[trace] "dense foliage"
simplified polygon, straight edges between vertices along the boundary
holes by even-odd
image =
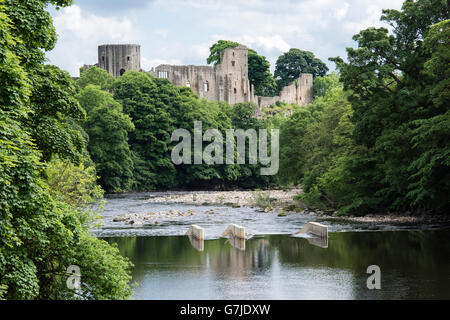
[[[51,66],[44,67],[44,50],[53,49],[56,39],[50,16],[45,9],[48,3],[64,6],[72,1],[30,1],[0,0],[0,298],[15,299],[70,299],[79,298],[98,299],[125,298],[130,295],[129,276],[130,262],[119,255],[119,251],[102,240],[94,238],[87,231],[95,218],[90,211],[77,206],[71,201],[85,201],[73,188],[80,186],[72,180],[72,186],[67,189],[75,198],[63,194],[65,189],[51,189],[55,179],[54,172],[66,166],[75,170],[83,158],[83,145],[82,134],[77,128],[75,121],[84,118],[84,112],[74,98],[73,86],[67,73]],[[70,265],[78,265],[81,270],[81,289],[76,292],[65,285],[69,275],[65,272]],[[89,189],[95,186],[93,182],[93,171],[84,171],[78,174],[85,179]],[[50,170],[45,174],[44,169],[48,165]],[[47,162],[52,158],[59,162]],[[64,183],[69,186],[71,179]]]
[[[324,62],[314,56],[312,52],[300,50],[301,49],[291,48],[290,50],[279,57],[276,62],[274,76],[277,80],[278,88],[280,90],[284,87],[290,84],[295,80],[298,79],[301,73],[309,73],[313,74],[313,77],[324,76],[328,72],[328,68]]]
[[[449,6],[447,1],[433,0],[405,1],[401,11],[384,9],[382,19],[392,26],[392,34],[386,28],[369,28],[354,36],[358,44],[358,48],[348,48],[348,63],[339,58],[333,58],[338,67],[343,88],[330,76],[316,79],[314,88],[316,97],[313,103],[306,108],[295,113],[286,122],[282,131],[282,176],[290,182],[302,182],[306,193],[299,198],[313,205],[338,207],[342,213],[348,212],[360,214],[387,211],[446,212],[450,204],[448,196],[450,189],[450,165],[449,78],[450,48],[449,43]]]
[[[108,92],[101,90],[100,87],[93,85],[88,85],[76,96],[87,113],[87,120],[83,123],[83,127],[88,136],[88,150],[91,157],[95,164],[96,170],[99,177],[99,182],[107,192],[113,192],[129,190],[133,187],[133,169],[134,167],[131,152],[128,143],[128,133],[134,129],[134,125],[129,117],[123,113],[122,105],[113,99],[113,96]]]
[[[68,73],[54,66],[44,65],[44,52],[52,49],[57,41],[50,14],[45,10],[47,5],[68,6],[70,0],[0,0],[0,299],[118,299],[130,297],[130,262],[119,255],[118,249],[90,235],[88,231],[97,221],[97,211],[104,189],[108,192],[178,188],[260,188],[301,184],[304,191],[297,198],[314,207],[339,209],[340,213],[360,213],[393,211],[446,212],[450,209],[450,145],[450,25],[448,0],[406,0],[401,10],[384,10],[382,19],[392,27],[392,33],[384,28],[368,28],[354,36],[358,48],[347,48],[348,59],[333,58],[340,72],[327,75],[327,67],[310,52],[292,49],[278,59],[275,75],[279,77],[278,88],[291,82],[302,72],[314,73],[314,101],[306,106],[279,104],[261,110],[251,103],[242,103],[231,106],[226,103],[201,99],[188,87],[176,87],[166,79],[156,79],[148,73],[128,71],[117,80],[96,66],[83,71],[79,80],[74,84]],[[202,133],[211,128],[217,129],[224,137],[227,129],[263,129],[280,128],[280,170],[277,176],[261,176],[259,164],[249,164],[249,149],[245,150],[245,164],[174,164],[170,156],[175,143],[170,140],[174,129],[185,129],[194,137],[194,121],[202,121]],[[276,85],[266,58],[249,49],[249,76],[257,94],[266,95],[276,94]],[[77,292],[66,287],[67,269],[72,264],[81,268],[82,287]],[[208,63],[218,63],[223,49],[240,44],[221,40],[212,47]]]

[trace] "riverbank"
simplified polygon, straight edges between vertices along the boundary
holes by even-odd
[[[258,208],[259,211],[266,212],[277,212],[282,216],[287,213],[292,213],[292,212],[317,216],[329,220],[340,220],[354,222],[381,224],[417,224],[450,223],[450,215],[444,215],[422,214],[401,213],[371,214],[363,216],[337,216],[337,211],[328,211],[317,209],[311,209],[299,201],[292,198],[303,191],[299,188],[278,190],[277,189],[256,191],[192,191],[162,196],[156,195],[149,198],[145,203],[174,203],[200,206],[217,205],[224,205],[234,207],[245,207]]]

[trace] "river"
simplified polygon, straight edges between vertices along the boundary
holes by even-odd
[[[145,202],[148,198],[167,193],[134,193],[108,196],[104,212],[104,223],[103,228],[91,231],[97,236],[118,244],[120,252],[135,264],[132,274],[134,286],[133,299],[450,299],[450,236],[448,226],[432,225],[423,226],[350,223],[344,221],[328,220],[307,214],[291,213],[284,217],[278,217],[277,213],[264,213],[248,207],[234,208],[223,206],[200,206]],[[136,227],[111,220],[117,215],[127,213],[139,213],[165,210],[191,210],[197,213],[187,217],[161,219],[157,225],[147,225]],[[329,239],[325,242],[307,237],[291,236],[307,222],[318,221],[329,226]],[[219,237],[229,223],[235,223],[245,226],[250,236],[246,241],[232,241]],[[369,276],[366,272],[369,265],[379,265],[381,273],[381,290],[368,290],[366,283]],[[205,242],[200,244],[184,235],[189,226],[195,223],[205,228]]]

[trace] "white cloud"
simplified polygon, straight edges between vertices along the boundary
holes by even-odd
[[[77,5],[72,6],[62,9],[53,18],[55,27],[59,36],[58,42],[55,49],[47,55],[51,63],[57,64],[68,70],[73,75],[78,75],[80,66],[84,64],[95,64],[97,61],[97,48],[98,44],[115,43],[142,42],[132,22],[125,17],[120,19],[103,17],[92,14],[87,14]]]
[[[350,6],[351,5],[344,1],[343,6],[344,7],[336,9],[335,13],[335,17],[339,20],[342,20],[347,14],[348,10]]]
[[[179,65],[181,64],[180,60],[176,59],[168,59],[170,60],[162,59],[148,59],[144,57],[141,57],[141,68],[147,71],[150,71],[151,68],[154,68],[160,65],[164,64],[175,65]]]
[[[117,41],[127,41],[134,37],[133,24],[126,18],[120,19],[103,17],[90,14],[83,13],[80,7],[73,5],[73,6],[62,9],[62,13],[54,18],[54,24],[58,32],[71,32],[76,40],[87,41],[99,41],[103,39]]]
[[[153,33],[158,36],[164,39],[166,39],[169,33],[169,30],[167,29],[155,29],[151,31],[153,32]]]
[[[105,43],[141,43],[141,54],[148,59],[142,58],[142,68],[147,69],[163,63],[176,64],[204,64],[211,45],[220,39],[237,41],[250,47],[266,57],[273,64],[281,53],[286,52],[292,47],[310,51],[325,62],[331,56],[346,56],[345,47],[353,46],[352,36],[361,30],[371,26],[388,26],[379,20],[383,8],[399,9],[404,0],[283,0],[155,0],[147,5],[142,0],[138,10],[128,10],[125,17],[118,7],[116,16],[102,17],[106,12],[91,14],[82,7],[74,5],[53,14],[55,26],[60,36],[57,46],[48,56],[52,62],[68,70],[74,75],[78,75],[79,64],[94,64],[97,60],[97,45]],[[327,63],[332,68],[334,64]]]

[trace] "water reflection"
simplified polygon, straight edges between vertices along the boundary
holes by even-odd
[[[324,249],[324,244],[315,242],[314,238],[302,238],[279,235],[250,238],[244,243],[245,251],[230,245],[229,239],[208,240],[203,243],[203,252],[192,246],[189,237],[149,237],[107,238],[108,241],[117,243],[122,254],[129,257],[134,262],[133,279],[138,283],[133,296],[138,299],[382,299],[450,299],[450,242],[448,230],[437,231],[331,233],[328,248]],[[366,267],[373,264],[380,265],[382,276],[382,290],[368,290],[366,286]]]
[[[245,251],[246,238],[241,238],[234,236],[229,236],[227,242],[235,248],[236,248],[239,250]]]
[[[196,237],[192,235],[188,235],[188,238],[191,244],[196,250],[200,251],[204,251],[204,241],[202,238],[201,240]]]
[[[315,237],[307,238],[307,240],[309,244],[323,248],[328,248],[328,236],[326,237]]]

